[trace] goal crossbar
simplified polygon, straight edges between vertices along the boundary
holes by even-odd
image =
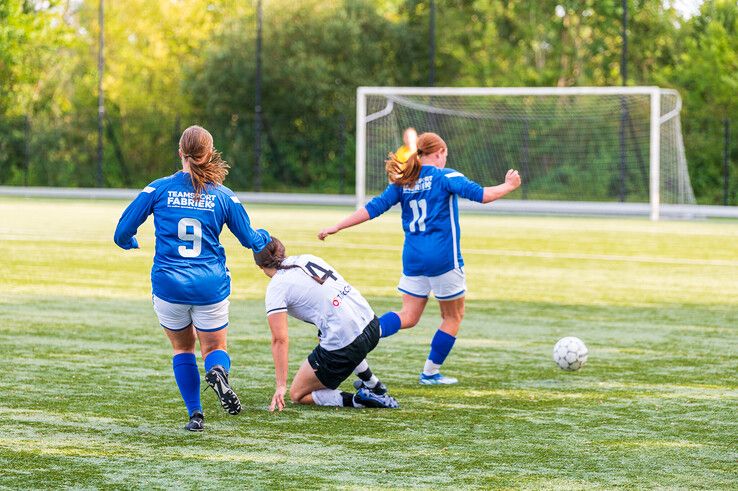
[[[399,98],[403,96],[573,96],[601,96],[636,95],[646,96],[650,99],[648,156],[649,182],[649,215],[652,220],[659,220],[661,199],[660,194],[660,129],[662,124],[679,115],[681,107],[681,99],[677,91],[651,86],[638,86],[634,87],[443,87],[358,87],[356,105],[356,207],[363,207],[367,199],[366,165],[367,124],[387,116],[392,113],[395,104],[404,102]],[[367,115],[367,100],[368,96],[384,96],[387,100],[386,107]],[[661,115],[661,97],[666,94],[675,97],[676,108],[665,114]],[[438,114],[446,114],[448,110],[438,109]],[[470,113],[469,117],[479,117]]]

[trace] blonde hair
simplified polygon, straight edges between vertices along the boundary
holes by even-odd
[[[214,148],[212,135],[205,129],[196,125],[189,127],[183,132],[179,141],[179,149],[182,154],[189,164],[192,183],[196,194],[197,200],[204,191],[207,185],[218,185],[222,184],[228,172],[229,165],[221,159],[221,154]]]
[[[404,187],[414,185],[419,176],[422,165],[419,158],[423,155],[432,154],[442,149],[447,149],[446,143],[438,134],[427,132],[418,136],[417,143],[417,152],[410,155],[407,162],[403,162],[393,153],[389,153],[388,158],[385,162],[387,175],[390,182]]]

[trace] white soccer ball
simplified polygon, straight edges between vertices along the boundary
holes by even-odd
[[[581,339],[571,336],[559,340],[554,347],[553,352],[553,360],[561,369],[569,371],[575,371],[579,369],[586,363],[588,355],[588,349]]]

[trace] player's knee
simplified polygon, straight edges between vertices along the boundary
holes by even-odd
[[[448,312],[442,312],[442,317],[444,321],[457,325],[461,323],[464,317],[464,308],[462,308]]]
[[[401,328],[411,328],[418,324],[421,314],[413,311],[400,311],[399,315],[401,319]]]

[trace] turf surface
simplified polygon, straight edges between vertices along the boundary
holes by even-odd
[[[469,289],[467,314],[456,346],[444,369],[461,381],[454,387],[420,387],[416,379],[439,319],[437,306],[431,306],[418,327],[381,341],[369,361],[402,405],[400,410],[355,410],[289,406],[279,415],[265,411],[273,391],[273,369],[261,298],[267,281],[227,230],[223,234],[233,278],[230,349],[234,362],[232,381],[245,406],[236,418],[223,413],[211,392],[204,393],[207,432],[193,435],[182,430],[185,412],[171,373],[171,351],[151,309],[148,273],[153,252],[153,235],[150,221],[139,231],[140,251],[118,251],[110,238],[124,202],[0,199],[0,342],[6,362],[5,376],[0,379],[0,488],[78,487],[93,488],[242,488],[441,488],[735,488],[738,470],[738,222],[648,222],[644,220],[463,216],[461,222]],[[324,257],[363,292],[378,313],[400,305],[394,289],[400,270],[401,229],[394,213],[319,243],[313,234],[339,218],[348,210],[249,206],[254,225],[270,229],[294,253],[310,252]],[[591,349],[588,365],[578,373],[562,373],[550,359],[554,342],[567,334],[581,337]],[[291,322],[291,373],[314,345],[314,331],[303,323]]]

